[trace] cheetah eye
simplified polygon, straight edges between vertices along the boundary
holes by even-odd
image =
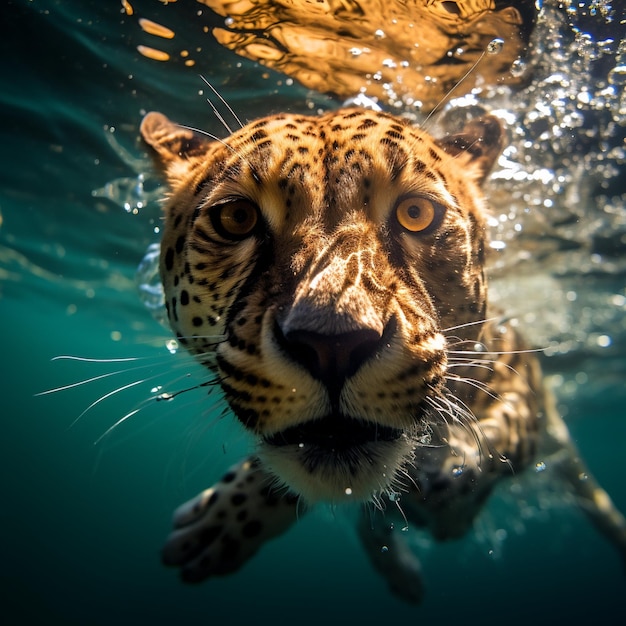
[[[405,230],[411,233],[422,233],[437,222],[442,212],[443,208],[440,204],[424,196],[412,196],[401,197],[397,202],[395,208],[395,217],[399,225]]]
[[[227,239],[236,240],[240,240],[244,239],[253,233],[259,222],[259,210],[257,206],[250,201],[243,199],[236,199],[214,207],[211,213],[211,220],[214,227],[218,234]]]

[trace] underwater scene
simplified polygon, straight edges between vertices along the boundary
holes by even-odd
[[[2,547],[1,615],[4,624],[109,625],[203,623],[235,625],[271,621],[301,625],[363,623],[578,624],[624,614],[625,554],[592,525],[553,468],[554,459],[540,456],[525,472],[500,482],[463,538],[439,542],[420,526],[396,524],[420,559],[425,592],[419,607],[400,600],[375,571],[358,541],[351,507],[319,505],[280,537],[268,542],[238,571],[189,586],[160,560],[175,508],[219,480],[229,468],[254,450],[254,441],[232,414],[204,368],[183,349],[168,326],[157,269],[165,189],[138,128],[150,110],[223,140],[237,124],[278,112],[314,114],[337,109],[347,100],[402,115],[436,134],[453,133],[470,117],[492,110],[506,126],[507,145],[483,187],[490,204],[490,301],[507,315],[539,355],[547,382],[584,462],[621,512],[626,514],[626,489],[620,471],[626,448],[626,10],[624,1],[376,0],[9,0],[4,7],[0,84],[0,312],[2,339]]]

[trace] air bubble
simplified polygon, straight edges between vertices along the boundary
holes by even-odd
[[[388,552],[389,549],[388,546],[384,545],[381,548],[381,553],[385,553]]]
[[[486,50],[487,54],[491,55],[495,55],[499,54],[502,50],[504,46],[504,40],[499,38],[495,38],[488,44]]]
[[[351,488],[349,488],[349,487],[345,489],[345,494],[349,496],[350,494],[351,496],[353,492]]]
[[[626,65],[619,65],[614,68],[609,72],[608,77],[608,81],[613,85],[622,86],[626,86]]]
[[[541,461],[540,461],[535,464],[535,472],[539,473],[545,471],[546,467],[546,466],[545,462]]]
[[[452,474],[454,477],[458,477],[462,475],[463,473],[463,467],[459,466],[457,466],[452,469]]]
[[[511,75],[518,78],[524,75],[528,67],[526,62],[523,59],[519,58],[512,63],[510,70]]]

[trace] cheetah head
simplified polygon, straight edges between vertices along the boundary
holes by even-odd
[[[308,500],[366,499],[397,484],[417,445],[426,441],[435,422],[432,400],[442,394],[447,383],[449,337],[463,327],[463,340],[477,340],[487,304],[484,280],[485,210],[478,186],[501,151],[502,131],[496,119],[489,116],[469,123],[459,134],[436,140],[404,121],[383,113],[349,109],[318,116],[276,115],[253,122],[220,141],[175,124],[159,113],[148,113],[141,126],[142,137],[152,148],[169,184],[160,266],[170,323],[181,344],[214,369],[233,413],[258,439],[260,456],[284,484]]]

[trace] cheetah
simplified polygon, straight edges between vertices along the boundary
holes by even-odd
[[[384,576],[391,590],[408,602],[418,603],[424,594],[421,567],[404,534],[392,531],[388,519],[400,509],[408,524],[425,528],[439,541],[464,535],[498,482],[524,470],[541,454],[555,454],[560,474],[576,493],[582,509],[626,558],[626,522],[583,464],[543,382],[538,361],[508,319],[488,308],[486,276],[488,208],[479,188],[503,149],[505,137],[501,123],[490,114],[469,122],[458,133],[437,139],[403,119],[382,112],[350,108],[315,116],[280,114],[254,121],[221,140],[176,124],[154,111],[144,118],[140,131],[168,185],[160,265],[168,319],[178,341],[213,373],[232,412],[256,441],[254,454],[238,463],[217,483],[178,509],[163,555],[164,564],[177,567],[189,583],[236,571],[267,541],[285,531],[317,503],[357,503],[360,512],[357,531],[374,567]],[[383,511],[384,516],[372,516],[372,508]]]

